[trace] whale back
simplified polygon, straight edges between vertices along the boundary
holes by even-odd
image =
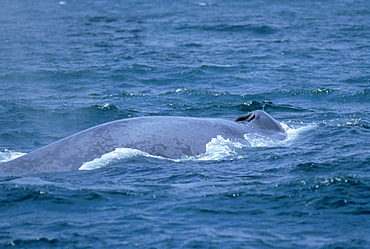
[[[245,130],[243,125],[230,121],[219,119],[202,118],[174,117],[152,116],[154,117],[142,117],[119,120],[99,125],[60,140],[8,162],[0,164],[0,171],[15,174],[26,174],[44,172],[56,172],[78,170],[84,162],[88,162],[100,157],[105,154],[113,151],[117,148],[128,148],[141,150],[155,156],[178,159],[187,156],[195,156],[206,152],[206,146],[211,140],[219,135],[226,139],[236,140],[245,144],[249,144],[244,138]]]
[[[91,161],[118,148],[128,148],[141,150],[155,156],[178,159],[187,156],[196,156],[205,153],[207,145],[212,139],[220,136],[224,139],[229,139],[249,146],[249,142],[245,139],[245,134],[261,133],[278,140],[286,139],[286,133],[279,123],[263,111],[255,111],[237,118],[236,122],[211,118],[165,117],[158,116],[133,118],[114,121],[96,126],[63,139],[8,162],[2,163],[0,167],[0,171],[13,174],[30,174],[44,172],[57,172],[78,170],[83,163]]]

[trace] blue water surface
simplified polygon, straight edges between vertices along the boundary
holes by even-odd
[[[231,120],[250,111],[263,109],[296,133],[288,143],[269,145],[265,144],[234,150],[226,156],[221,155],[204,160],[188,160],[178,161],[142,156],[132,156],[111,165],[94,170],[19,176],[0,175],[0,248],[370,248],[370,2],[366,0],[269,1],[265,0],[206,1],[182,0],[177,1],[91,0],[81,1],[3,0],[0,5],[0,160],[5,161],[19,153],[26,153],[77,132],[105,122],[132,117],[162,115],[222,118]]]

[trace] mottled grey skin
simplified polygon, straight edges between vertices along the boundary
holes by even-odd
[[[129,148],[141,150],[150,154],[170,158],[180,158],[186,156],[195,156],[206,152],[206,144],[219,135],[226,139],[248,144],[243,135],[250,133],[261,133],[278,140],[284,140],[286,136],[285,131],[277,121],[263,111],[254,111],[239,118],[234,122],[220,119],[206,118],[174,117],[160,116],[133,118],[115,121],[99,125],[73,135],[0,165],[0,171],[11,174],[21,175],[45,172],[57,172],[78,170],[84,162],[88,162],[118,148]]]

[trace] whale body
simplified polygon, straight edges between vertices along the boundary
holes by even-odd
[[[0,164],[0,171],[6,173],[20,175],[48,172],[58,172],[78,170],[82,165],[118,148],[128,148],[137,149],[152,155],[175,159],[187,156],[196,156],[205,153],[207,143],[218,136],[245,144],[249,144],[245,138],[245,134],[258,133],[273,139],[282,140],[286,139],[286,134],[279,122],[262,110],[251,112],[238,118],[234,121],[212,118],[175,117],[171,116],[156,116],[132,118],[125,119],[102,124],[83,131],[60,140],[10,161]]]

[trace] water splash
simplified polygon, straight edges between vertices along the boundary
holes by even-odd
[[[291,145],[297,138],[300,134],[316,127],[318,125],[314,124],[304,125],[296,128],[288,125],[284,123],[280,123],[286,132],[287,136],[286,140],[281,141],[270,138],[262,134],[255,133],[245,134],[245,138],[251,145],[251,147],[286,147]]]
[[[248,146],[237,141],[233,141],[229,139],[225,139],[221,136],[217,136],[217,138],[213,138],[206,146],[206,153],[200,155],[195,157],[190,157],[188,158],[203,161],[207,161],[232,159],[237,158],[238,152],[238,150],[242,149],[244,147]]]
[[[25,155],[27,153],[18,152],[10,150],[5,149],[5,150],[0,152],[0,163],[4,163],[5,162],[10,161],[21,156]]]
[[[88,162],[83,163],[79,170],[90,170],[100,168],[104,166],[110,165],[118,163],[123,160],[128,159],[129,159],[140,156],[155,157],[147,153],[136,149],[126,148],[117,148],[113,151],[105,154],[100,157]]]

